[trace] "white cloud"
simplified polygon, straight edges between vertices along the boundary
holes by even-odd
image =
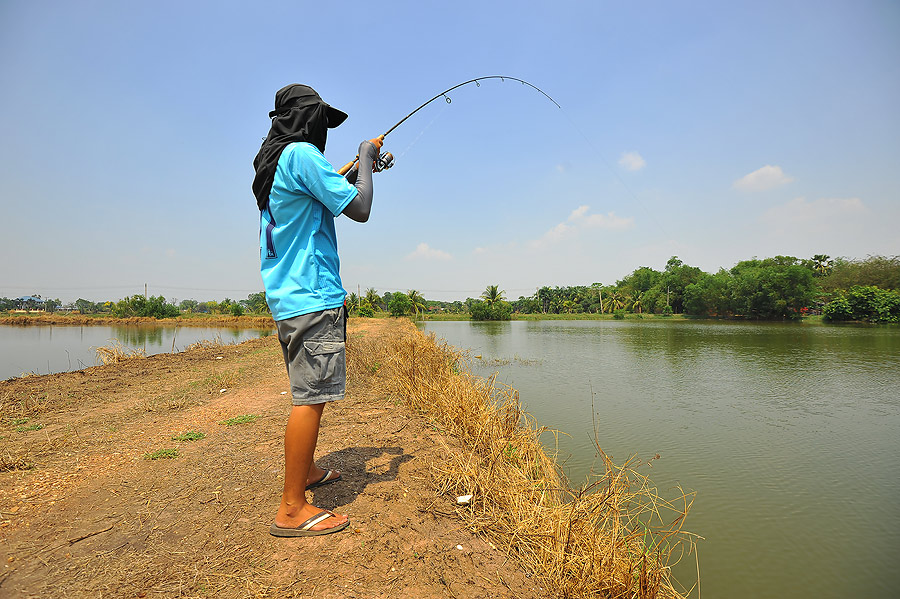
[[[559,223],[550,229],[539,238],[529,243],[532,248],[542,248],[555,243],[568,236],[576,235],[579,230],[593,228],[599,228],[613,230],[620,230],[627,229],[633,226],[635,220],[631,217],[624,218],[616,216],[613,211],[606,214],[589,214],[590,206],[582,205],[572,211],[566,221]]]
[[[605,215],[601,214],[595,214],[588,216],[585,222],[585,226],[595,228],[600,228],[612,230],[624,230],[632,227],[634,223],[633,217],[617,217],[613,211]]]
[[[571,213],[568,219],[568,222],[573,222],[581,218],[586,214],[590,207],[587,205],[580,206]]]
[[[622,167],[630,171],[637,171],[646,166],[646,162],[640,154],[636,151],[624,152],[618,163]]]
[[[785,174],[782,170],[780,166],[767,165],[759,169],[748,174],[734,182],[733,187],[740,190],[751,192],[765,191],[792,182],[793,178]]]
[[[421,259],[428,260],[439,260],[444,261],[453,259],[452,258],[451,254],[438,249],[432,248],[426,243],[419,243],[415,250],[406,256],[407,260]]]

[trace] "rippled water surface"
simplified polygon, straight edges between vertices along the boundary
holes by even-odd
[[[789,324],[664,321],[519,321],[500,323],[428,322],[424,328],[455,346],[470,350],[476,374],[498,373],[498,380],[514,386],[539,423],[567,433],[560,436],[560,456],[572,481],[582,480],[595,464],[594,425],[602,448],[619,464],[633,455],[646,459],[661,454],[648,473],[664,495],[672,495],[675,484],[698,493],[685,528],[700,535],[701,598],[900,597],[900,395],[900,328],[842,327]],[[678,579],[690,585],[696,577],[694,562],[676,567]]]

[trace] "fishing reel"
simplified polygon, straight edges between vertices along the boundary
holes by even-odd
[[[392,167],[394,162],[394,158],[391,152],[386,152],[378,154],[379,155],[373,164],[373,172],[380,172],[388,169]]]

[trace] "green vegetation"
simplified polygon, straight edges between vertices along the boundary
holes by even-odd
[[[451,302],[428,300],[417,290],[379,294],[375,288],[348,295],[346,304],[351,315],[366,317],[392,316],[439,320],[498,320],[544,318],[633,318],[673,316],[793,320],[808,316],[823,316],[824,321],[898,322],[895,293],[900,293],[900,256],[870,256],[864,259],[834,258],[818,253],[807,259],[785,256],[740,261],[731,268],[709,274],[672,256],[661,271],[643,265],[613,284],[594,283],[588,286],[541,287],[530,296],[508,301],[499,285],[488,285],[480,297]],[[245,315],[268,316],[269,312],[264,292],[257,292],[238,302],[226,297],[223,301],[167,300],[162,296],[133,295],[118,301],[93,302],[81,298],[67,305],[35,295],[12,299],[0,297],[0,311],[77,312],[84,315],[200,319],[216,315],[239,316]]]
[[[259,417],[259,415],[251,414],[247,414],[239,416],[230,418],[219,422],[219,424],[227,426],[232,426],[236,425],[252,423],[256,421]]]
[[[388,303],[388,307],[391,315],[396,317],[408,315],[412,308],[412,303],[407,295],[402,293],[393,293]]]
[[[26,426],[19,426],[14,429],[18,432],[26,432],[40,430],[45,426],[42,424],[33,424]]]
[[[805,317],[827,321],[850,320],[877,322],[898,322],[896,294],[900,291],[900,257],[871,256],[863,260],[833,259],[823,253],[807,259],[785,256],[741,261],[730,269],[711,273],[683,263],[676,255],[670,258],[661,272],[644,266],[611,285],[596,283],[589,286],[541,287],[533,295],[508,302],[498,285],[489,285],[478,299],[468,298],[464,301],[444,302],[424,299],[417,291],[385,293],[382,297],[371,287],[361,298],[351,294],[348,304],[352,314],[367,317],[383,315],[423,317],[430,320],[584,319],[661,317],[740,318],[767,320],[795,320]]]
[[[161,449],[144,455],[143,459],[147,460],[170,459],[174,459],[178,457],[178,448],[172,448],[170,449]]]
[[[246,314],[259,315],[271,314],[263,292],[248,294],[247,300],[236,301],[226,297],[220,302],[214,300],[202,302],[192,299],[186,299],[179,302],[174,299],[168,300],[162,296],[148,296],[137,294],[115,301],[94,302],[81,298],[64,306],[58,299],[45,299],[38,295],[26,296],[14,299],[0,298],[0,312],[22,311],[27,312],[43,312],[52,313],[59,312],[109,316],[119,318],[141,317],[166,318],[196,314],[241,316]]]
[[[177,435],[172,436],[172,440],[177,441],[185,442],[186,441],[194,441],[202,439],[205,437],[205,433],[199,431],[195,431],[191,430]]]
[[[900,322],[900,291],[881,289],[875,286],[862,286],[856,285],[845,291],[838,292],[835,298],[823,308],[823,318],[828,321],[866,321],[876,323],[893,323]]]

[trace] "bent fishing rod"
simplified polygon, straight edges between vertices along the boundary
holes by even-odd
[[[439,93],[419,106],[404,117],[380,136],[382,140],[420,110],[438,99],[443,97],[449,105],[452,101],[447,94],[456,89],[474,83],[479,87],[481,81],[492,79],[508,80],[515,81],[532,88],[540,93],[561,109],[561,107],[555,100],[542,90],[528,81],[513,77],[496,75],[475,78],[455,85]],[[393,166],[393,155],[389,152],[380,153],[373,166],[375,172],[386,170]],[[358,168],[358,156],[340,168],[337,172],[342,175],[347,175],[353,169]]]

